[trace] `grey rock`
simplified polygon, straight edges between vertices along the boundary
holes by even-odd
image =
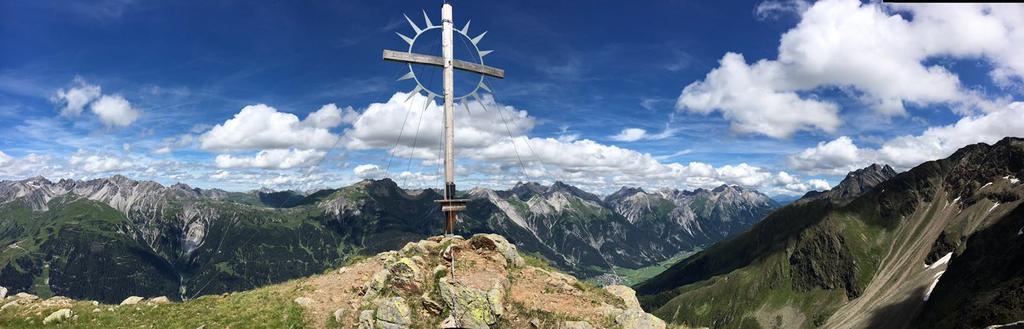
[[[314,300],[310,298],[306,297],[298,297],[294,299],[295,303],[300,305],[301,306],[305,306],[310,304],[314,302]]]
[[[584,321],[566,321],[562,324],[561,328],[564,329],[591,329],[595,328],[588,322]]]
[[[374,329],[375,327],[374,310],[364,310],[360,312],[359,318],[359,322],[358,329]]]
[[[412,313],[410,308],[403,297],[391,297],[387,298],[378,299],[375,303],[377,307],[375,314],[376,323],[378,327],[395,328],[406,328],[412,323]]]
[[[119,305],[123,306],[128,305],[135,305],[144,300],[144,298],[143,297],[135,296],[130,296],[123,300]]]
[[[613,295],[623,300],[627,309],[641,309],[641,307],[634,290],[628,287],[620,285],[611,285],[609,286],[605,286],[604,289]]]
[[[664,321],[651,314],[643,312],[642,310],[631,309],[623,312],[616,317],[615,320],[624,329],[665,329],[666,325]]]
[[[73,318],[74,314],[71,309],[63,308],[55,311],[43,319],[43,324],[58,323]]]

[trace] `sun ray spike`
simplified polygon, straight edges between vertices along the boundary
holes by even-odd
[[[471,20],[467,20],[466,24],[464,26],[460,31],[463,35],[467,35],[468,36]]]
[[[479,55],[481,58],[493,52],[493,50],[481,50],[479,53]]]
[[[408,102],[414,95],[418,95],[423,89],[420,85],[416,84],[418,85],[411,91],[409,93],[405,101],[406,102]]]
[[[485,90],[490,93],[494,93],[493,92],[482,80],[479,84],[479,87],[484,90]]]
[[[400,37],[411,46],[414,42],[412,38],[406,36],[398,32],[394,32]]]
[[[403,15],[407,21],[409,23],[416,33],[417,34],[418,34],[422,31],[407,15],[403,14]]]
[[[415,73],[412,71],[410,71],[395,81],[400,81],[412,79],[415,77]]]
[[[477,45],[483,38],[487,33],[487,31],[485,31],[478,36],[470,40],[475,45]]]
[[[426,28],[430,28],[434,27],[433,23],[432,22],[424,9],[423,12],[423,16],[426,24]]]

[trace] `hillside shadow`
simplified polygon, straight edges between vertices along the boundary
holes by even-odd
[[[911,327],[911,323],[922,308],[924,304],[922,298],[926,289],[925,287],[919,287],[907,298],[899,302],[881,308],[873,312],[869,316],[866,328],[881,329],[901,329]]]

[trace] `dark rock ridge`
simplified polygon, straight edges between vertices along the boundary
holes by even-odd
[[[800,200],[808,200],[827,199],[835,201],[842,201],[854,198],[868,192],[879,184],[896,176],[897,172],[888,165],[873,164],[867,167],[850,172],[838,185],[827,191],[810,191]]]

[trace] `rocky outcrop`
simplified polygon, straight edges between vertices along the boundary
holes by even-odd
[[[409,243],[400,250],[382,253],[361,262],[317,278],[305,289],[320,294],[300,297],[310,299],[309,303],[299,304],[316,318],[329,318],[338,323],[357,323],[359,328],[410,328],[427,327],[484,329],[499,327],[531,327],[531,320],[536,320],[544,328],[602,328],[606,327],[639,328],[664,328],[664,323],[640,309],[634,293],[629,287],[619,286],[603,289],[580,283],[575,277],[552,270],[527,265],[515,246],[502,236],[493,234],[478,234],[466,239],[459,237],[434,237],[419,242]],[[353,304],[332,304],[326,300],[353,300]],[[548,314],[550,320],[532,319],[540,314]],[[346,282],[346,286],[334,286],[339,282]]]

